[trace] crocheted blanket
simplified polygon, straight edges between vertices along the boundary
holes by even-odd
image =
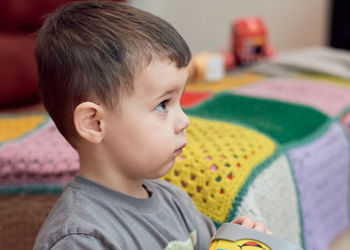
[[[180,187],[190,195],[198,209],[212,219],[217,225],[241,215],[247,215],[266,223],[275,236],[288,240],[309,250],[325,250],[337,234],[349,226],[349,178],[350,156],[349,140],[350,130],[350,82],[325,78],[319,75],[295,76],[277,78],[251,74],[228,76],[224,81],[216,83],[200,83],[189,85],[182,99],[182,106],[191,119],[191,124],[187,130],[188,145],[177,159],[173,170],[163,178]],[[78,155],[58,132],[51,119],[44,113],[22,115],[0,115],[0,195],[26,195],[59,194],[65,184],[73,178],[79,168]]]

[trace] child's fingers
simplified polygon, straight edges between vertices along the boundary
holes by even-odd
[[[267,229],[265,224],[261,222],[255,222],[249,217],[245,216],[241,216],[232,221],[232,223],[234,223],[239,224],[248,228],[251,228],[255,230],[263,232],[267,234],[272,235],[272,232],[268,230]]]
[[[245,216],[240,216],[242,217],[239,217],[232,221],[232,223],[240,224],[241,225],[249,228],[253,228],[254,224],[254,221],[249,217]]]
[[[255,222],[252,228],[258,231],[265,232],[263,233],[267,232],[266,227],[266,225],[260,222]]]

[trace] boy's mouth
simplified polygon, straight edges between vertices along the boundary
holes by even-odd
[[[185,146],[186,148],[187,143],[184,143],[184,144],[174,151],[174,153],[175,157],[181,154],[182,152],[182,150]]]

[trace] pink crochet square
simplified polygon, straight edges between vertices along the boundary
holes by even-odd
[[[0,148],[0,185],[13,185],[39,183],[65,183],[71,180],[79,169],[79,159],[77,153],[69,144],[58,131],[53,122],[49,121],[47,124],[23,138],[4,144]]]
[[[233,90],[234,93],[242,94],[252,96],[276,99],[311,106],[331,116],[336,116],[343,110],[350,105],[350,88],[343,86],[301,79],[271,78],[258,83]]]

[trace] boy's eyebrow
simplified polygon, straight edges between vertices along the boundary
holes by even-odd
[[[156,98],[156,99],[160,99],[164,97],[172,94],[178,90],[176,89],[169,89],[163,93]],[[184,93],[185,91],[185,88],[184,88],[181,93],[181,97]]]
[[[175,89],[170,89],[166,91],[157,97],[157,99],[160,99],[164,97],[165,96],[173,94],[175,91]]]

